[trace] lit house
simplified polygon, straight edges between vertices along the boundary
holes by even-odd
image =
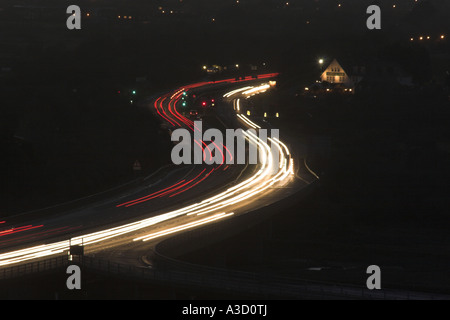
[[[327,83],[334,88],[348,89],[357,90],[372,90],[378,88],[393,88],[397,87],[410,88],[414,85],[412,76],[407,72],[397,63],[390,61],[381,60],[376,58],[368,59],[367,58],[362,61],[357,61],[360,59],[355,59],[348,61],[338,62],[335,58],[321,75],[320,79],[322,83]]]
[[[344,86],[344,87],[353,88],[354,84],[352,80],[336,59],[334,59],[321,75],[321,80],[322,82],[326,82],[334,84],[338,84]]]

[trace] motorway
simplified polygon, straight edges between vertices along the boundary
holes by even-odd
[[[114,197],[77,209],[41,217],[28,218],[24,216],[0,221],[0,268],[26,263],[59,255],[68,255],[69,246],[84,245],[85,254],[99,256],[134,265],[145,265],[140,257],[158,242],[172,235],[243,215],[292,195],[317,179],[312,172],[305,170],[301,159],[293,156],[287,145],[278,139],[268,139],[270,144],[247,130],[245,138],[261,152],[259,164],[243,164],[185,165],[166,168],[143,180],[143,184]],[[240,80],[231,79],[213,82],[201,82],[178,88],[159,97],[150,103],[149,107],[172,129],[185,128],[194,133],[198,128],[180,110],[180,101],[184,92],[194,89],[221,95],[216,114],[217,123],[223,124],[222,131],[227,127],[260,130],[263,124],[247,115],[241,108],[239,101],[270,90],[269,80],[275,78],[276,74],[261,75],[256,79],[250,77]],[[207,143],[200,141],[194,141],[203,151],[204,160],[212,155]],[[233,154],[223,145],[222,161],[232,160]],[[203,129],[209,127],[206,121]],[[277,150],[276,156],[272,150]]]

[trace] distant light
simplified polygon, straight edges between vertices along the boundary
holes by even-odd
[[[207,66],[203,66],[203,70],[206,70],[207,68]]]
[[[414,38],[410,38],[410,41],[414,41]]]
[[[430,38],[430,36],[427,36],[428,41]]]
[[[309,91],[309,88],[307,87],[305,87],[305,91]]]
[[[267,118],[267,112],[265,112],[264,115],[265,118]]]
[[[324,60],[323,59],[319,59],[319,64],[323,64],[324,62]]]
[[[419,40],[423,40],[423,36],[421,36],[420,35]]]
[[[445,35],[441,35],[440,38],[443,39],[445,38]]]
[[[248,110],[247,113],[248,116],[252,115],[251,114],[250,110]]]
[[[239,68],[239,64],[234,65],[237,67],[235,68]]]
[[[394,3],[393,8],[396,8],[396,5]]]
[[[279,118],[279,113],[277,112],[276,114],[276,118]]]
[[[86,16],[89,17],[90,15],[90,13],[87,13]]]

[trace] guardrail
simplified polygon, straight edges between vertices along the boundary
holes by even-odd
[[[367,300],[371,299],[382,300],[450,300],[450,296],[428,293],[391,290],[378,290],[372,291],[362,287],[339,285],[271,275],[221,269],[185,263],[161,256],[157,256],[157,268],[138,267],[95,258],[87,256],[69,261],[67,256],[59,256],[54,258],[6,268],[0,269],[0,287],[1,280],[14,279],[60,270],[71,264],[76,264],[82,267],[83,272],[99,273],[103,276],[118,277],[142,283],[171,285],[177,287],[193,289],[210,290],[229,294],[237,294],[265,299],[277,298],[290,299],[362,299]]]
[[[70,264],[66,255],[62,256],[58,256],[53,258],[37,261],[24,264],[2,268],[0,268],[0,281],[3,280],[19,278],[25,276],[38,274],[58,270],[66,267]]]

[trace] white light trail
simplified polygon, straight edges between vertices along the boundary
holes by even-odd
[[[224,95],[222,96],[225,97],[231,97],[231,96],[243,91],[254,88],[252,86],[248,86],[246,87],[245,87],[231,91],[227,93]]]
[[[250,131],[244,131],[247,140],[257,146],[261,151],[262,156],[259,170],[251,177],[224,191],[201,202],[150,218],[121,226],[79,236],[62,241],[28,248],[0,254],[0,266],[3,266],[62,253],[69,250],[69,245],[83,245],[88,246],[103,241],[143,230],[155,225],[184,215],[192,217],[197,217],[213,212],[212,216],[161,231],[137,237],[134,241],[141,240],[145,241],[184,230],[193,228],[232,216],[235,212],[227,214],[223,211],[233,211],[230,207],[237,204],[244,205],[243,201],[256,196],[273,186],[278,182],[287,182],[289,177],[294,172],[292,159],[287,146],[278,139],[270,139],[272,144],[275,144],[280,151],[280,165],[277,172],[273,173],[274,162],[272,157],[271,148],[266,142]],[[243,115],[238,115],[247,125],[255,129],[260,127]],[[232,91],[236,93],[249,89],[247,87]],[[175,97],[180,91],[171,96]]]
[[[246,95],[250,95],[258,93],[262,93],[266,91],[270,88],[270,85],[268,84],[264,84],[254,88],[244,91],[243,94]]]

